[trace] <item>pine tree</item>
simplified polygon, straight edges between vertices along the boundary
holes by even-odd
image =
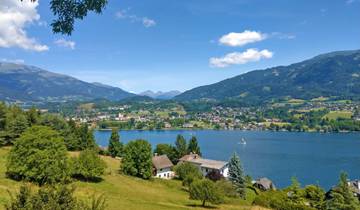
[[[238,155],[235,153],[234,153],[229,162],[229,179],[233,184],[235,186],[236,190],[241,197],[244,198],[245,198],[246,192],[246,182],[243,169],[241,165],[240,159]]]
[[[114,157],[121,157],[122,155],[123,146],[120,141],[120,137],[118,131],[119,130],[113,129],[112,132],[111,136],[109,140],[108,150],[111,156]]]
[[[178,135],[176,140],[175,145],[176,150],[178,159],[182,157],[187,154],[187,144],[185,139],[182,135]]]
[[[351,190],[350,186],[348,184],[347,178],[347,174],[345,173],[341,173],[340,178],[339,184],[332,190],[330,194],[331,198],[327,203],[327,209],[332,210],[359,210],[360,208],[360,204],[358,199],[356,198]]]
[[[200,156],[202,155],[200,149],[199,145],[198,144],[197,138],[194,136],[192,136],[189,143],[188,148],[188,153],[192,153],[197,154]]]

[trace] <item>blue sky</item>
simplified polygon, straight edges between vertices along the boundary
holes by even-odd
[[[212,83],[253,70],[294,63],[327,52],[341,50],[360,49],[360,0],[210,0],[140,0],[136,1],[124,0],[110,0],[103,15],[90,14],[85,20],[76,22],[75,30],[72,36],[53,35],[49,26],[53,17],[49,9],[49,0],[42,0],[35,5],[25,1],[26,8],[15,0],[4,0],[8,7],[0,6],[0,57],[0,61],[14,61],[36,66],[52,71],[69,75],[90,82],[99,82],[123,88],[128,91],[137,92],[148,90],[177,90],[184,91],[198,86]],[[10,15],[10,20],[5,18],[1,14],[15,14],[19,10],[26,18],[11,19],[14,15]]]

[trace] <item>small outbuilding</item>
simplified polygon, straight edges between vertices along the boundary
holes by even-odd
[[[257,180],[256,180],[253,185],[255,187],[263,191],[276,190],[276,188],[272,181],[270,179],[266,178],[261,178]]]
[[[172,170],[173,164],[167,156],[168,155],[162,155],[158,156],[156,155],[152,157],[153,171],[153,176],[158,178],[167,179],[171,179],[174,177],[174,173]]]

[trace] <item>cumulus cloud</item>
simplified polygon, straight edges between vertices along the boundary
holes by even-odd
[[[246,31],[240,33],[232,32],[228,34],[224,35],[219,39],[219,43],[223,45],[234,47],[244,46],[244,45],[252,43],[261,41],[267,38],[267,35],[260,32],[245,30]]]
[[[245,64],[249,62],[253,62],[258,61],[262,59],[267,59],[272,58],[273,54],[274,53],[266,49],[264,50],[259,51],[256,49],[249,49],[244,52],[235,52],[227,54],[223,57],[215,58],[217,57],[210,58],[209,62],[211,67],[218,68],[224,68],[233,65]]]
[[[29,37],[26,32],[25,27],[34,23],[40,22],[40,16],[37,12],[38,1],[32,2],[29,0],[19,1],[21,0],[1,0],[0,7],[0,47],[7,48],[14,47],[18,47],[27,50],[37,51],[39,52],[49,50],[48,46],[39,43],[36,39]]]
[[[152,27],[157,25],[156,21],[147,17],[140,17],[136,15],[132,14],[129,14],[129,9],[125,9],[125,10],[118,11],[115,15],[118,19],[127,19],[131,21],[132,22],[138,22],[142,23],[143,26],[147,28]]]
[[[69,41],[62,38],[57,40],[54,43],[58,46],[72,49],[73,51],[75,48],[76,43],[73,41]]]

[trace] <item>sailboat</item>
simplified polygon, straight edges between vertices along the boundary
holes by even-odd
[[[241,138],[241,141],[237,143],[239,144],[246,145],[247,143],[244,138]]]

